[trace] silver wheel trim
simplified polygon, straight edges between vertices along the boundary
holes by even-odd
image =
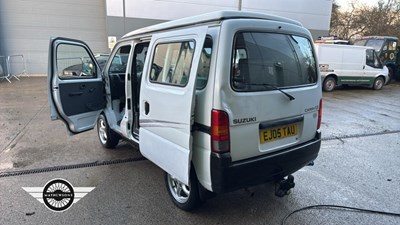
[[[329,79],[325,84],[326,91],[327,90],[333,90],[335,86],[335,84],[334,80]]]
[[[190,182],[188,187],[187,185],[186,185],[170,175],[169,173],[168,176],[168,186],[169,190],[173,197],[176,201],[183,204],[187,202],[189,198],[190,194]]]
[[[381,89],[383,85],[383,81],[380,79],[376,79],[375,84],[376,89]]]
[[[106,144],[107,140],[106,123],[104,119],[100,118],[98,126],[99,126],[98,132],[99,138],[102,144]]]

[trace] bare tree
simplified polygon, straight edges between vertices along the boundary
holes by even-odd
[[[330,34],[335,35],[344,39],[351,39],[359,36],[374,35],[387,35],[400,37],[400,0],[380,0],[376,6],[361,5],[356,2],[351,3],[349,9],[345,11],[340,9],[341,7],[335,2],[333,3],[331,19],[331,27]]]
[[[341,11],[339,6],[334,2],[332,14],[331,19],[331,27],[330,34],[337,36],[343,39],[349,39],[364,32],[366,28],[366,24],[363,23],[362,16],[363,11],[357,7],[355,3],[352,3],[347,11]]]
[[[400,36],[399,30],[400,26],[399,15],[400,17],[400,0],[390,0],[384,1],[382,0],[378,2],[378,5],[368,10],[368,15],[364,15],[364,19],[367,21],[368,27],[364,33],[364,35],[385,35]]]

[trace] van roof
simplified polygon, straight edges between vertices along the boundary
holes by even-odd
[[[292,24],[300,26],[304,26],[300,22],[290,19],[278,16],[268,14],[252,12],[236,11],[231,11],[227,10],[225,11],[217,11],[209,13],[193,16],[162,23],[135,30],[124,35],[122,38],[127,38],[133,36],[133,35],[144,34],[152,32],[159,31],[167,29],[176,28],[193,25],[196,25],[204,23],[219,22],[223,20],[232,19],[256,19],[269,20],[283,22]]]
[[[324,47],[337,48],[342,48],[346,49],[344,48],[351,49],[374,49],[373,47],[367,46],[348,45],[344,45],[330,44],[324,44],[316,43],[313,45],[318,46]]]
[[[398,38],[394,36],[366,36],[362,37],[356,40],[372,39],[385,39],[398,40]]]

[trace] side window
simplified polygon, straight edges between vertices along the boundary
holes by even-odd
[[[121,73],[125,74],[126,70],[127,63],[131,47],[130,45],[125,45],[127,46],[121,46],[113,57],[108,72],[110,74],[121,74]]]
[[[235,49],[232,65],[233,65],[232,69],[233,73],[232,72],[233,80],[234,82],[238,82],[240,83],[235,83],[238,87],[239,86],[244,82],[244,76],[241,76],[240,69],[242,69],[242,75],[246,73],[247,72],[246,68],[243,67],[243,65],[245,65],[248,59],[247,54],[247,52],[245,48],[243,48],[239,47]]]
[[[168,84],[179,86],[186,86],[189,79],[190,72],[193,56],[195,45],[195,41],[186,41],[182,42],[168,43],[158,44],[155,49],[155,53],[152,61],[150,75],[150,81],[155,83],[159,83]]]
[[[376,68],[381,68],[383,67],[376,53],[373,49],[367,49],[366,52],[366,64],[369,66]]]
[[[83,78],[91,78],[96,77],[97,72],[95,64],[88,52],[83,46],[68,44],[59,44],[57,47],[57,71],[59,79]]]
[[[147,53],[149,44],[148,42],[144,42],[146,43],[141,43],[136,45],[134,49],[134,52],[132,62],[132,69],[131,67],[132,75],[132,92],[136,91],[135,92],[134,97],[134,102],[137,104],[134,104],[135,111],[138,111],[138,105],[140,93],[140,87],[142,75],[143,73],[144,65]]]
[[[371,49],[367,49],[366,52],[366,64],[370,66],[373,66],[374,57],[373,52]]]
[[[141,44],[137,44],[135,48],[133,60],[135,68],[134,73],[135,73],[137,77],[141,77],[143,70],[148,48],[149,43],[145,43]]]
[[[385,45],[384,45],[382,49],[383,51],[387,51],[388,49],[388,44],[389,44],[387,41]]]
[[[196,81],[196,89],[200,90],[206,87],[208,79],[210,70],[210,66],[212,53],[212,39],[208,37],[207,37],[204,44],[200,58],[197,74]]]
[[[388,41],[388,50],[393,51],[395,51],[397,46],[397,42],[395,41]]]

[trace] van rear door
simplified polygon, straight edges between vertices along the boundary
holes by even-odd
[[[182,182],[188,185],[189,179],[190,163],[192,143],[191,129],[193,122],[195,84],[197,68],[206,34],[208,27],[198,27],[177,31],[165,32],[153,35],[151,41],[145,65],[140,92],[139,143],[141,152],[145,157]]]
[[[86,131],[94,128],[97,118],[106,105],[105,89],[101,74],[101,70],[88,45],[81,41],[65,38],[58,37],[50,39],[49,50],[48,79],[48,91],[51,119],[54,120],[60,119],[66,124],[69,131],[74,134]]]
[[[224,27],[229,36],[233,36],[233,50],[230,57],[224,55],[224,58],[231,58],[231,74],[218,79],[226,79],[230,77],[229,82],[223,80],[215,83],[223,86],[216,86],[215,93],[223,93],[215,98],[220,99],[220,106],[217,102],[215,108],[225,110],[229,115],[230,121],[230,137],[232,162],[251,158],[289,148],[312,140],[316,137],[318,120],[318,113],[321,96],[320,80],[311,40],[308,31],[299,27],[294,34],[290,34],[293,30],[283,30],[287,27],[297,28],[286,24],[269,23],[264,21],[250,21],[224,21]],[[282,27],[282,33],[275,33],[276,26]],[[216,72],[224,73],[225,69]],[[223,85],[227,83],[231,85]]]

